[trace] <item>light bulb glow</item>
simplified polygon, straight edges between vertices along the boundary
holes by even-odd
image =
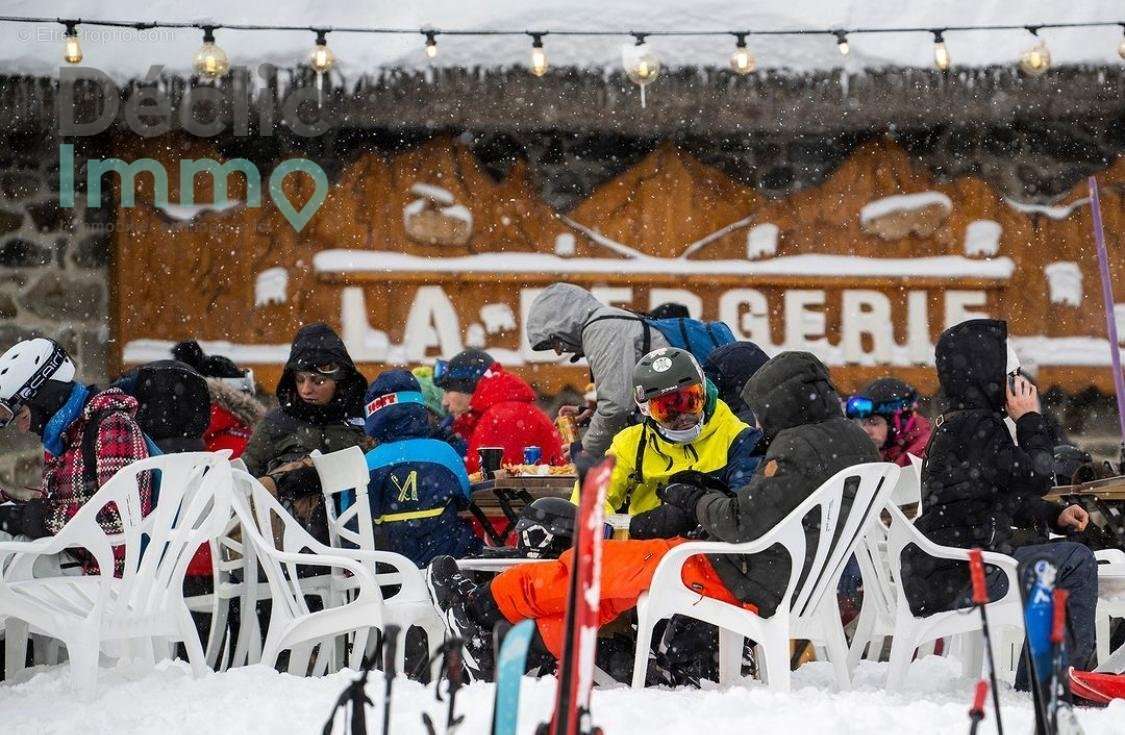
[[[531,55],[530,68],[531,73],[537,77],[541,77],[545,75],[549,67],[545,51],[540,46],[532,49]]]
[[[226,74],[230,68],[229,59],[225,51],[215,43],[212,27],[204,27],[204,42],[202,46],[193,58],[193,68],[196,74],[212,79],[216,79]]]
[[[846,32],[842,31],[836,31],[835,34],[837,41],[838,49],[841,55],[845,56],[849,54],[850,50],[850,46],[847,37]]]
[[[438,51],[436,37],[436,33],[432,32],[426,32],[426,43],[425,50],[426,56],[430,59],[436,58]]]
[[[1051,55],[1049,50],[1044,42],[1041,40],[1033,46],[1025,51],[1021,55],[1019,62],[1019,68],[1025,75],[1036,77],[1040,76],[1048,70],[1051,64]]]
[[[76,29],[68,28],[65,38],[64,49],[64,60],[70,64],[79,64],[83,58],[83,54]]]
[[[310,52],[308,57],[308,61],[311,67],[319,74],[323,74],[329,72],[335,62],[335,55],[327,45],[325,33],[318,31],[316,43]]]
[[[1118,47],[1117,52],[1120,58],[1125,59],[1125,40],[1123,40]]]
[[[642,42],[634,45],[627,45],[623,47],[623,59],[627,75],[632,82],[643,87],[656,79],[660,71],[660,64],[659,60],[647,44]]]
[[[944,41],[937,41],[934,45],[934,62],[936,67],[942,71],[947,71],[951,65],[951,58]]]
[[[730,59],[730,65],[733,72],[740,75],[746,75],[752,73],[756,68],[756,61],[754,57],[746,47],[740,47],[733,52]]]

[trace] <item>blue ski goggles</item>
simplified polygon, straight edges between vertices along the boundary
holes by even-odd
[[[889,415],[908,408],[912,405],[912,401],[902,398],[877,403],[867,396],[855,395],[848,398],[845,408],[845,415],[851,419],[862,419],[878,415]]]

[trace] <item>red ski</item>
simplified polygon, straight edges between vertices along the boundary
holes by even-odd
[[[1097,704],[1107,704],[1114,699],[1125,699],[1125,675],[1115,674],[1077,671],[1071,667],[1069,677],[1071,690],[1074,695]]]
[[[603,508],[614,461],[611,457],[589,471],[583,483],[573,550],[574,556],[569,583],[562,656],[559,663],[556,702],[551,721],[540,726],[538,733],[548,735],[600,735],[600,729],[592,727],[589,706],[593,675],[600,602],[600,580],[602,541],[604,537]]]

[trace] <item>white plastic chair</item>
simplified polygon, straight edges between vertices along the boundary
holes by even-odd
[[[895,621],[886,689],[897,689],[903,684],[916,648],[941,638],[959,636],[963,672],[966,677],[977,678],[981,673],[984,653],[979,612],[970,608],[938,612],[924,617],[916,617],[911,610],[902,586],[902,551],[913,543],[925,554],[935,558],[963,561],[968,569],[968,549],[941,546],[931,541],[892,503],[885,509],[891,516],[887,553],[896,590]],[[986,551],[981,554],[985,565],[1000,568],[1007,578],[1007,590],[1003,597],[986,605],[998,676],[1013,683],[1023,638],[1023,612],[1019,594],[1017,561],[1010,556]]]
[[[327,644],[338,636],[356,633],[348,665],[357,669],[363,661],[369,627],[383,629],[386,624],[385,611],[380,585],[403,584],[403,576],[398,574],[376,575],[371,572],[375,562],[384,562],[385,554],[355,549],[336,549],[318,542],[293,518],[258,480],[245,473],[235,472],[234,509],[242,524],[244,540],[249,538],[256,556],[266,575],[272,594],[271,618],[260,662],[269,666],[274,666],[281,651],[290,649],[289,673],[301,675],[308,673],[308,660],[314,646],[321,644],[320,660],[324,660],[324,648],[331,654],[336,648]],[[350,601],[311,613],[304,598],[307,594],[297,573],[299,566],[313,566],[344,569],[351,573],[354,583]],[[282,524],[282,543],[279,549],[274,539],[274,518]]]
[[[1119,674],[1125,671],[1125,645],[1110,653],[1111,620],[1115,618],[1125,618],[1125,551],[1118,549],[1110,549],[1095,552],[1095,556],[1098,562],[1099,596],[1096,609],[1096,645],[1098,666],[1095,671]]]
[[[423,628],[431,656],[438,651],[444,640],[446,628],[430,600],[422,573],[410,559],[397,553],[375,550],[373,524],[368,493],[370,477],[365,455],[359,447],[351,447],[325,455],[314,452],[311,457],[318,473],[325,499],[330,540],[333,548],[343,548],[344,541],[368,553],[371,560],[392,568],[394,573],[378,572],[379,580],[395,578],[395,582],[380,582],[385,586],[391,584],[400,586],[397,592],[384,599],[383,619],[385,623],[399,625],[396,667],[403,672],[405,661],[405,638],[410,626]],[[333,593],[342,594],[355,589],[355,579],[344,574],[340,568],[331,571]],[[354,492],[353,501],[347,509],[337,515],[338,497],[346,492]],[[435,674],[440,663],[435,659]]]
[[[641,595],[637,605],[638,633],[632,684],[635,689],[644,687],[653,632],[656,622],[680,614],[717,626],[720,630],[720,684],[731,684],[739,677],[745,637],[757,643],[757,659],[769,685],[781,690],[790,689],[789,641],[793,636],[824,642],[841,688],[851,687],[847,666],[847,647],[835,594],[844,566],[875,514],[885,503],[900,471],[893,463],[869,463],[845,469],[826,481],[770,532],[748,543],[690,542],[672,548],[659,563],[648,592]],[[781,543],[790,556],[790,575],[777,612],[765,619],[747,609],[702,596],[682,582],[682,565],[695,554],[751,555]],[[806,540],[803,521],[813,510],[819,510],[820,536],[804,583],[798,588],[806,558]],[[842,512],[845,490],[854,485],[854,498],[846,517]]]
[[[897,591],[887,555],[887,529],[880,518],[878,522],[872,524],[856,549],[856,556],[863,581],[863,598],[848,656],[848,667],[853,673],[861,658],[877,661],[883,649],[886,637],[892,635],[894,630]],[[903,469],[891,495],[891,503],[900,507],[912,505],[916,507],[911,521],[921,512],[920,479],[922,459],[910,454],[911,467]]]
[[[200,676],[206,669],[204,653],[181,590],[186,568],[199,545],[220,532],[230,513],[232,477],[226,452],[163,455],[135,462],[116,473],[77,513],[57,535],[30,542],[0,544],[0,614],[7,615],[7,668],[10,676],[23,666],[29,622],[37,631],[63,642],[67,648],[73,682],[86,698],[94,692],[101,652],[118,659],[132,658],[147,666],[168,650],[167,641],[183,641],[194,673]],[[76,577],[32,578],[28,572],[36,556],[56,553],[69,547],[87,550],[98,563],[99,574]],[[137,478],[140,473],[160,470],[159,501],[147,516],[143,516]],[[97,516],[108,504],[114,504],[121,518],[123,533],[108,535],[98,523]],[[115,578],[114,546],[125,547],[123,577]]]

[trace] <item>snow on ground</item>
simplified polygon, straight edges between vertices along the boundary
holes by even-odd
[[[625,687],[595,690],[592,705],[594,720],[609,735],[677,735],[699,732],[715,735],[758,733],[841,733],[845,734],[906,733],[913,735],[962,734],[968,730],[967,714],[973,683],[960,677],[958,661],[931,656],[913,665],[902,693],[886,693],[882,687],[887,664],[861,663],[854,692],[837,693],[829,664],[811,663],[794,674],[794,691],[780,694],[752,681],[728,688],[631,690]],[[348,671],[321,678],[299,678],[257,666],[192,679],[186,663],[165,663],[143,678],[128,678],[117,672],[103,670],[94,702],[78,702],[69,688],[67,667],[54,668],[16,686],[0,685],[0,722],[6,735],[41,734],[126,735],[130,733],[173,735],[224,733],[283,735],[320,732],[334,701],[354,674]],[[420,714],[427,711],[436,723],[445,723],[445,703],[436,701],[432,690],[399,677],[394,684],[391,731],[395,735],[424,733]],[[475,684],[458,692],[457,713],[466,716],[458,735],[484,735],[489,729],[494,688],[492,684]],[[531,733],[552,707],[555,679],[524,679],[519,733]],[[1125,700],[1103,710],[1081,709],[1077,715],[1087,735],[1119,734],[1125,718]],[[1007,732],[1024,733],[1032,731],[1031,699],[1002,685],[1003,720]],[[373,672],[366,691],[375,706],[367,710],[368,732],[380,732],[384,684],[378,672]],[[990,707],[980,735],[996,732]],[[339,716],[334,733],[343,732]]]
[[[1028,0],[1018,3],[949,0],[939,3],[894,3],[883,0],[790,0],[784,3],[731,3],[726,0],[490,0],[486,2],[434,0],[406,3],[325,3],[312,0],[246,0],[236,3],[201,0],[188,4],[166,0],[7,0],[3,13],[20,16],[242,23],[268,23],[318,27],[371,26],[402,28],[552,30],[575,29],[676,30],[904,27],[940,28],[953,25],[1014,24],[1122,20],[1120,0],[1086,0],[1080,3]],[[327,37],[340,73],[349,77],[393,67],[419,69],[434,66],[502,67],[528,64],[531,44],[527,36],[438,37],[438,56],[431,62],[425,57],[423,35],[377,36],[333,32]],[[841,68],[852,72],[891,65],[933,68],[932,36],[927,32],[851,35],[849,56],[840,56],[833,36],[752,36],[747,40],[760,68],[802,71]],[[119,79],[143,77],[151,64],[164,64],[169,72],[184,72],[203,39],[200,30],[137,30],[79,27],[85,62]],[[0,23],[0,67],[11,73],[58,74],[63,45],[61,25],[26,26]],[[255,32],[220,29],[214,34],[234,65],[253,66],[267,61],[287,68],[306,57],[315,40],[311,31]],[[955,66],[1013,65],[1019,54],[1033,44],[1029,32],[1017,29],[1003,32],[948,31],[944,38]],[[1048,44],[1055,64],[1085,63],[1115,65],[1122,29],[1112,26],[1093,29],[1044,28],[1039,35]],[[547,35],[543,41],[551,65],[620,70],[622,37],[564,37]],[[650,37],[649,42],[665,67],[726,67],[735,42],[730,37]],[[659,79],[648,91],[659,95]]]

